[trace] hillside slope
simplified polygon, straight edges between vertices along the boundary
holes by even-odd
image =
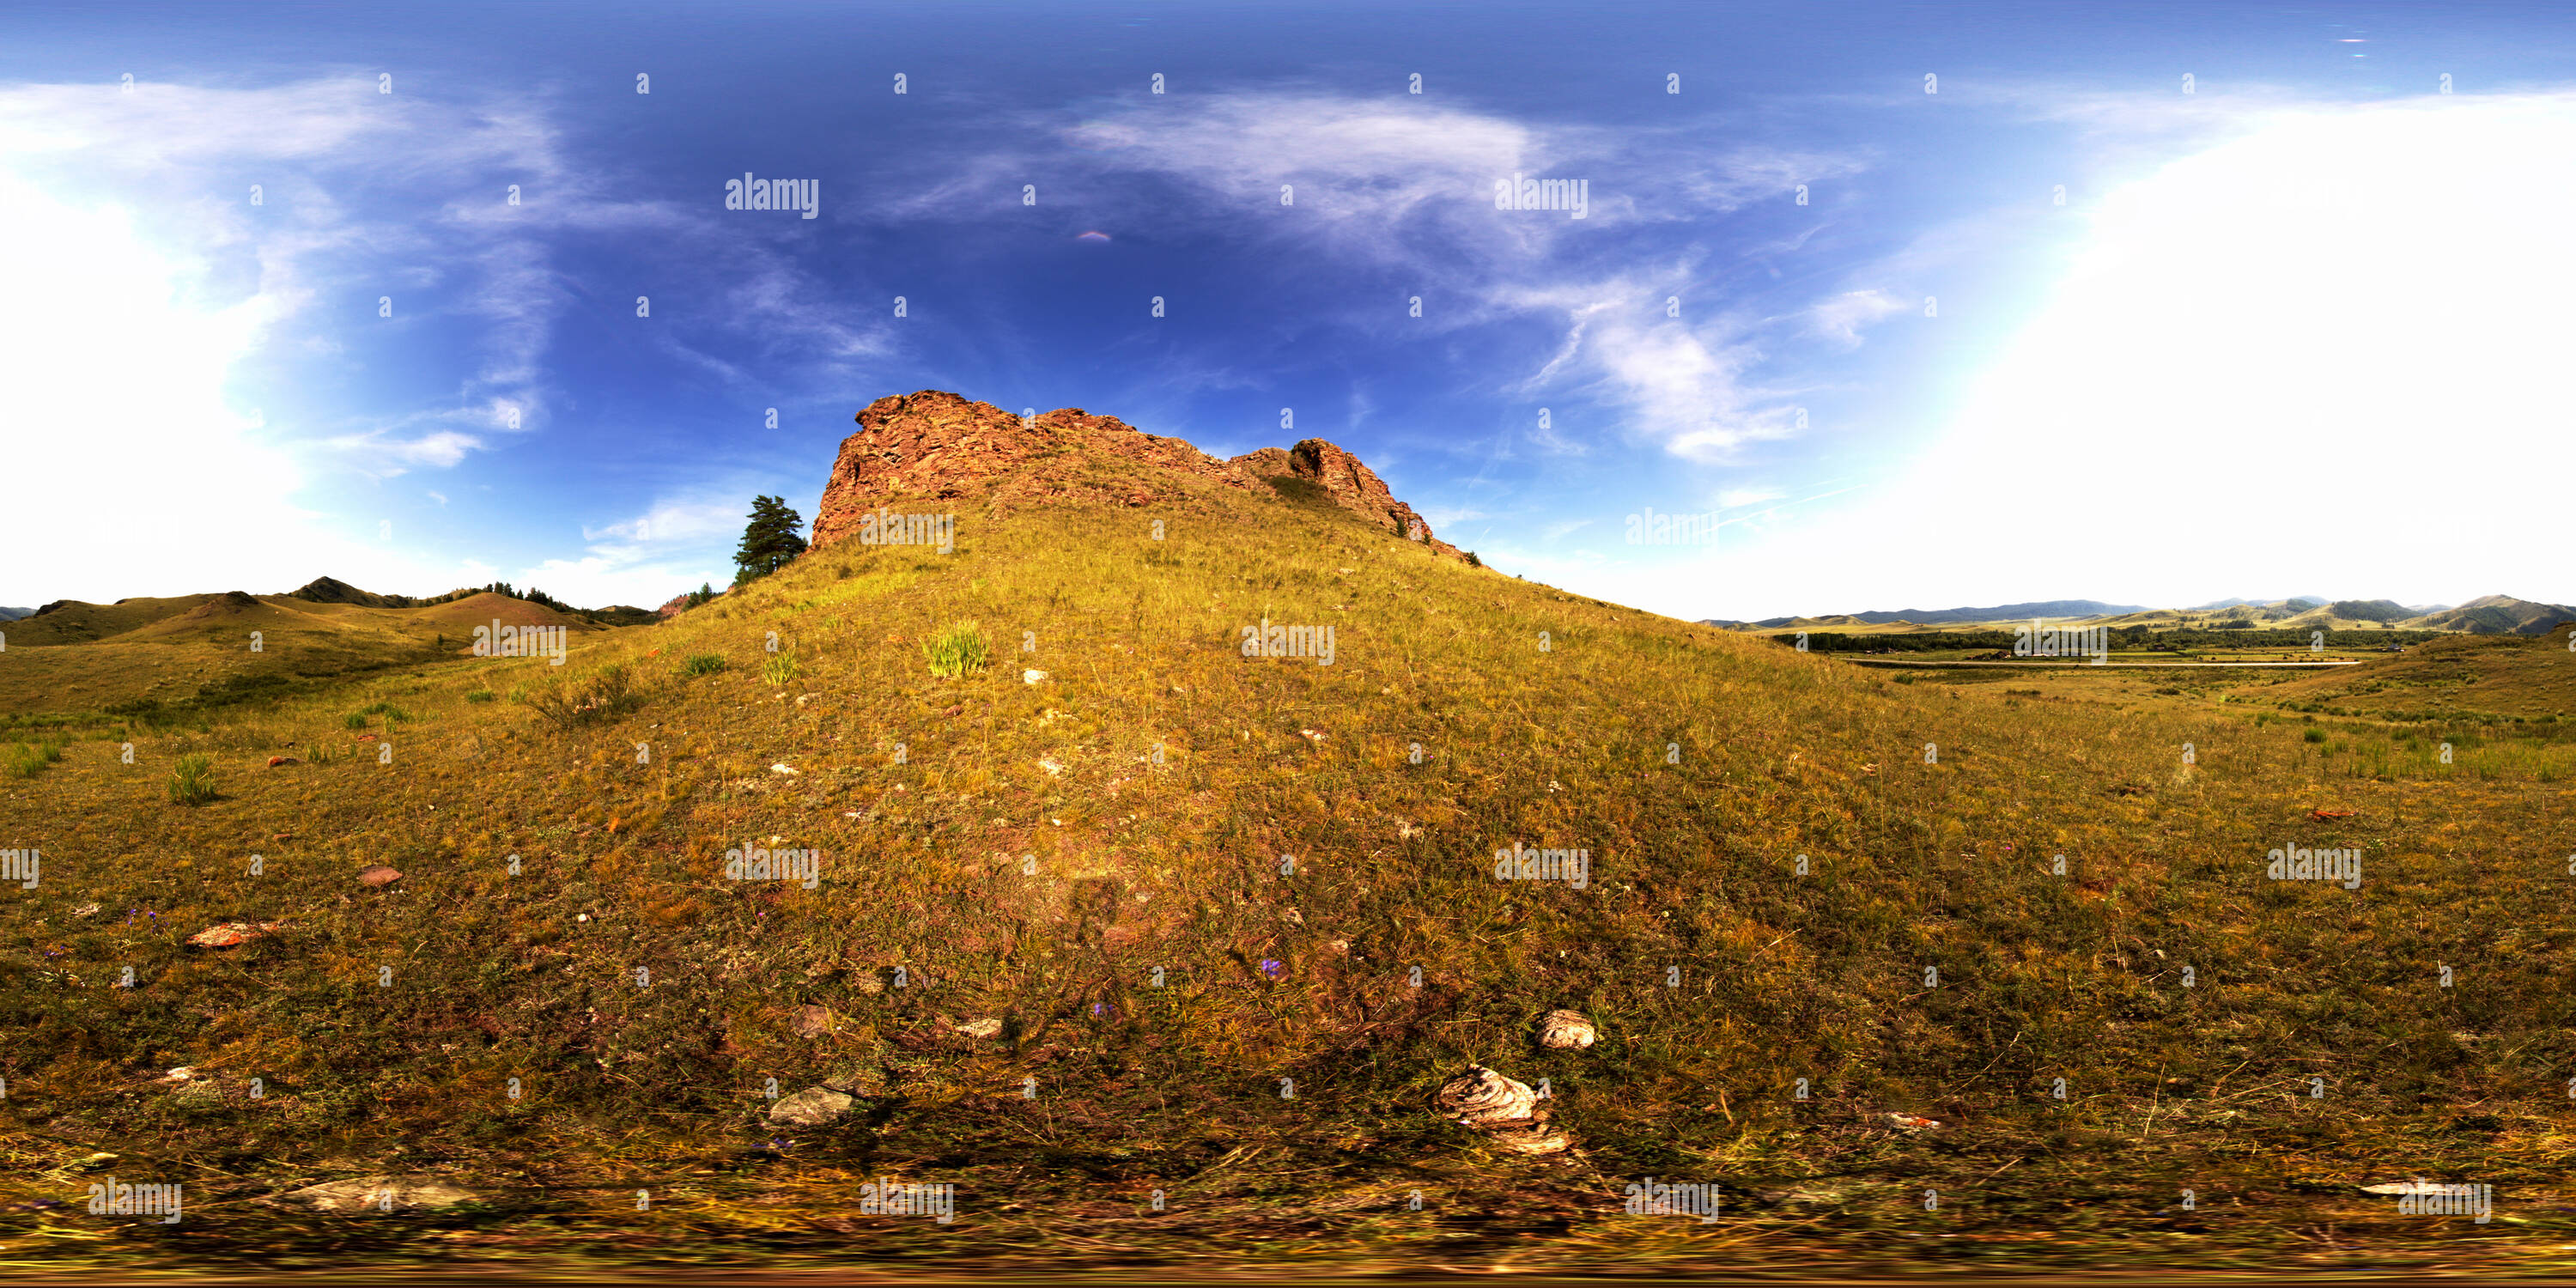
[[[774,575],[653,628],[578,636],[573,661],[453,659],[238,709],[208,732],[116,730],[0,791],[0,836],[45,852],[43,885],[0,903],[0,1130],[2,1207],[103,1150],[131,1177],[184,1168],[208,1193],[186,1249],[197,1260],[393,1247],[421,1226],[285,1219],[252,1201],[319,1178],[426,1169],[488,1197],[458,1228],[523,1255],[611,1238],[628,1255],[1005,1269],[1036,1253],[1201,1270],[1250,1257],[1340,1268],[1436,1264],[1691,1270],[1877,1261],[1960,1236],[1985,1256],[2217,1265],[2298,1254],[2322,1224],[2381,1263],[2536,1264],[2565,1233],[2506,1225],[2438,1250],[2358,1184],[2415,1174],[2493,1178],[2522,1204],[2566,1203],[2564,1074],[2576,1057],[2560,859],[2576,842],[2549,781],[2408,759],[2356,778],[2332,749],[2208,704],[2026,706],[2000,686],[1919,685],[1468,567],[1312,490],[1154,475],[1078,447],[995,474],[841,488],[835,507],[954,513],[954,551],[833,540]],[[1569,1152],[1521,1157],[1430,1112],[1431,1091],[1473,1061],[1547,1088]],[[1732,1225],[1623,1219],[1620,1187],[1647,1175],[1721,1184]],[[874,1177],[956,1184],[955,1226],[860,1214],[854,1187]],[[2362,850],[2361,889],[2264,879],[2265,851],[2285,844]],[[729,851],[820,850],[815,885],[729,878]],[[923,647],[973,621],[991,652],[983,668],[935,677]],[[767,1121],[772,1091],[850,1094],[847,1114],[805,1127]],[[1330,659],[1246,654],[1263,624],[1329,629]],[[1582,879],[1498,879],[1496,853],[1579,851]],[[195,809],[167,799],[174,760],[209,756],[219,797]],[[1540,1049],[1537,1021],[1562,1006],[1597,1021],[1597,1046]],[[240,949],[189,949],[186,936],[219,920],[282,924]],[[210,1088],[185,1096],[150,1079],[183,1064]],[[375,863],[403,874],[382,891],[354,880]],[[2173,1217],[2183,1187],[2220,1217]]]

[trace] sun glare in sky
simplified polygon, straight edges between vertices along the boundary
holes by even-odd
[[[2566,221],[2576,206],[2576,103],[2554,97],[2292,114],[2137,180],[2102,200],[2074,267],[1970,390],[1937,447],[1838,521],[1780,526],[1722,560],[1722,579],[1783,612],[1930,607],[2063,596],[2158,604],[2302,594],[2452,602],[2487,592],[2542,596],[2564,568],[2563,521],[2545,497],[2576,470],[2576,437],[2567,433],[2563,369],[2576,344],[2576,244]],[[1832,605],[1817,604],[1814,586],[1836,585]]]

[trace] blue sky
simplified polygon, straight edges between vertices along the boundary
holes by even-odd
[[[2488,593],[2576,601],[2549,481],[2576,473],[2556,372],[2576,335],[2567,216],[2576,205],[2576,19],[2549,7],[2038,5],[16,5],[0,16],[0,265],[15,300],[0,333],[0,454],[22,535],[0,576],[0,603],[293,587],[317,575],[413,594],[499,577],[583,603],[652,603],[725,574],[751,496],[778,492],[809,517],[854,411],[879,395],[942,387],[1013,409],[1080,406],[1224,455],[1321,436],[1360,454],[1441,533],[1505,570],[1682,617],[1736,617],[2085,596],[2156,604],[2311,593],[2453,602]],[[724,209],[724,181],[744,175],[817,181],[817,215]],[[1496,179],[1582,179],[1585,213],[1495,209]],[[1700,515],[1684,541],[1631,543],[1631,517]]]

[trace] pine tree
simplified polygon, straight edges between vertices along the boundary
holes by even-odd
[[[808,543],[796,532],[804,522],[779,496],[757,496],[737,556],[736,585],[742,585],[775,571],[805,551]]]

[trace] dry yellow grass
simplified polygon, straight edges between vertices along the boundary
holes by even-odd
[[[2556,1263],[2576,1016],[2563,994],[2569,826],[2557,791],[2522,769],[2352,777],[2334,750],[2213,695],[1911,682],[1442,561],[1330,510],[1288,500],[962,517],[956,555],[839,546],[667,625],[581,638],[570,661],[439,661],[223,710],[202,728],[82,729],[59,766],[0,784],[0,842],[44,850],[42,888],[0,890],[6,1203],[63,1200],[91,1151],[114,1152],[124,1180],[180,1174],[224,1197],[185,1227],[197,1256],[416,1255],[389,1231],[446,1230],[460,1252],[759,1262],[836,1249],[894,1267],[1095,1263],[1848,1268],[1931,1253],[2013,1264]],[[1575,1154],[1506,1160],[1426,1111],[1430,1088],[1471,1060],[1549,1085]],[[433,1169],[493,1196],[491,1209],[360,1232],[248,1201],[312,1178]],[[2438,1227],[2351,1188],[2414,1173],[2496,1183],[2516,1225]],[[95,1223],[22,1209],[0,1221],[0,1256],[24,1265],[176,1256],[154,1233],[96,1243],[41,1233]],[[1725,1185],[1724,1225],[1620,1217],[1621,1186],[1649,1175]],[[958,1184],[957,1224],[858,1215],[853,1185],[872,1176]],[[463,696],[588,686],[619,666],[639,701],[554,726],[520,703]],[[2363,889],[2263,880],[2268,848],[2360,846]],[[832,1080],[860,1097],[840,1123],[789,1132],[761,1122],[770,1078],[783,1093]],[[1240,630],[1263,623],[1334,627],[1333,664],[1243,655]],[[931,676],[920,642],[971,617],[994,643],[992,665],[954,680]],[[822,850],[818,884],[727,880],[729,849]],[[1495,850],[1582,849],[1586,883],[1496,880]],[[160,792],[174,759],[212,756],[220,799],[188,810]],[[1561,1005],[1600,1023],[1592,1050],[1539,1050],[1532,1025]],[[266,939],[209,954],[179,940],[228,920],[288,923]],[[219,1078],[225,1094],[185,1101],[147,1079],[182,1063]],[[762,682],[772,640],[801,662],[789,687]],[[382,892],[354,881],[372,863],[405,874]],[[1891,1111],[1938,1118],[1935,1132],[1892,1131]]]

